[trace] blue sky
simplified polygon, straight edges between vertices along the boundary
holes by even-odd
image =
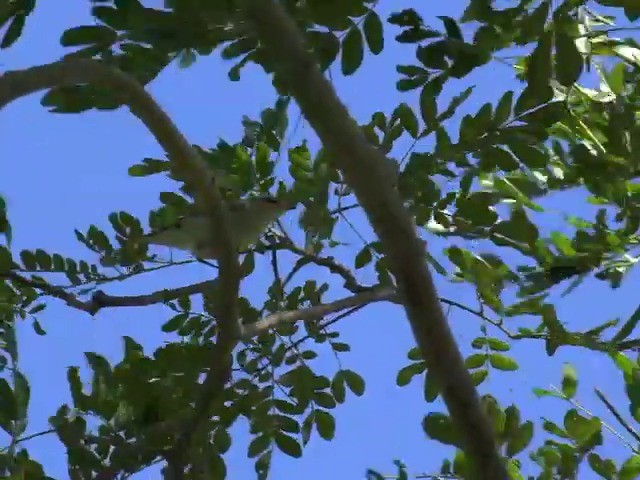
[[[0,117],[0,156],[7,166],[0,180],[0,192],[7,200],[14,233],[13,251],[39,248],[90,261],[98,260],[76,240],[73,229],[85,230],[92,222],[110,232],[107,215],[123,209],[146,221],[148,211],[159,206],[158,192],[175,188],[173,183],[160,177],[128,178],[127,168],[145,157],[162,158],[163,152],[140,122],[125,110],[64,116],[51,114],[39,105],[40,93],[8,105]],[[335,409],[337,432],[334,442],[313,438],[300,461],[276,455],[272,478],[294,478],[302,474],[307,478],[362,478],[367,467],[393,474],[392,459],[403,459],[414,473],[434,471],[447,450],[425,440],[419,423],[425,413],[442,408],[440,404],[424,404],[420,380],[402,389],[394,385],[397,371],[407,363],[404,356],[413,343],[403,311],[394,307],[378,303],[341,322],[338,329],[354,351],[342,357],[343,366],[360,372],[367,381],[367,393]],[[170,314],[161,307],[101,311],[94,319],[53,300],[39,318],[48,335],[36,337],[28,321],[20,325],[20,366],[31,380],[32,398],[29,434],[47,429],[47,419],[61,403],[69,401],[66,367],[84,364],[83,351],[96,351],[116,363],[121,357],[123,335],[129,335],[144,345],[148,353],[168,338],[158,330]],[[186,71],[171,65],[148,89],[192,142],[208,148],[221,138],[231,143],[240,140],[242,115],[254,117],[276,99],[269,80],[258,68],[246,67],[239,83],[231,83],[225,74],[230,66],[214,56],[200,60]],[[527,419],[549,418],[560,422],[566,408],[557,400],[535,398],[530,389],[559,383],[563,361],[576,365],[581,383],[577,401],[619,429],[591,393],[596,385],[626,414],[626,404],[617,372],[605,356],[564,348],[548,359],[542,343],[515,344],[513,353],[522,370],[509,374],[492,373],[481,391],[496,394],[504,406],[515,402]],[[393,29],[387,28],[387,47],[379,57],[368,56],[356,76],[347,79],[334,75],[337,90],[358,121],[365,122],[376,109],[389,114],[401,100],[416,106],[417,93],[399,94],[395,89],[395,63],[413,63],[413,47],[392,43]],[[11,70],[54,61],[64,52],[57,42],[64,29],[91,22],[87,0],[68,0],[63,4],[40,1],[20,41],[0,57],[2,70]],[[566,299],[556,295],[558,316],[572,328],[586,328],[617,316],[625,318],[635,309],[633,285],[639,275],[632,275],[619,290],[612,292],[604,283],[589,281]],[[197,267],[148,274],[141,279],[109,286],[105,290],[114,294],[138,294],[211,278],[212,271]],[[495,101],[506,89],[517,88],[507,67],[495,65],[449,87],[454,94],[471,81],[479,85],[463,111],[475,111],[487,100]],[[64,451],[51,435],[29,441],[28,448],[54,478],[67,479]],[[561,211],[587,216],[583,196],[573,192],[545,200],[550,213],[542,222],[545,230],[562,228]],[[253,462],[246,458],[247,428],[241,424],[237,427],[234,446],[225,459],[233,478],[252,478]],[[449,319],[465,353],[469,353],[468,341],[479,334],[479,322],[466,314],[452,310]],[[467,2],[459,0],[430,3],[427,19],[439,27],[435,15],[457,16]],[[269,270],[262,265],[255,278],[243,285],[244,293],[255,299],[264,298]],[[441,295],[474,306],[474,292],[438,279]],[[344,226],[337,234],[352,244],[333,253],[343,262],[352,266],[359,240]],[[322,356],[313,364],[327,375],[339,368],[331,352],[320,350]],[[604,454],[625,458],[628,454],[620,442],[608,436]],[[415,2],[381,2],[381,16]],[[301,124],[291,142],[307,137],[317,146],[309,125]],[[310,270],[317,281],[330,280],[325,271]],[[354,222],[364,233],[369,231],[362,218],[355,215]],[[430,251],[438,251],[446,243],[430,239]],[[295,214],[285,217],[284,225],[296,229]],[[291,115],[290,126],[296,123],[296,114]],[[429,141],[417,148],[431,148]],[[594,478],[584,471],[582,478]]]

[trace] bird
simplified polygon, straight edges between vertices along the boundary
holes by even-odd
[[[256,242],[269,225],[274,222],[287,211],[295,208],[295,204],[289,200],[270,196],[262,196],[238,200],[230,200],[226,202],[229,232],[233,246],[239,251],[246,249]],[[212,230],[209,217],[202,213],[194,212],[178,218],[176,222],[170,225],[153,231],[141,237],[141,241],[147,244],[167,246],[190,252],[198,258],[205,259],[219,259],[218,243],[215,238],[211,238]]]

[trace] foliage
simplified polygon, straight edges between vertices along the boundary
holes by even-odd
[[[569,279],[568,294],[590,275],[617,289],[637,262],[640,221],[640,162],[633,153],[640,150],[640,45],[631,38],[616,38],[640,18],[640,4],[627,0],[565,1],[527,0],[500,10],[489,0],[470,0],[460,19],[444,16],[431,25],[421,4],[381,19],[374,0],[283,2],[305,34],[316,60],[326,72],[338,63],[343,76],[355,75],[371,54],[381,54],[393,30],[394,40],[415,50],[415,63],[397,66],[397,89],[416,101],[401,103],[389,113],[375,111],[361,127],[368,140],[388,155],[402,197],[422,234],[450,239],[449,246],[426,259],[444,281],[472,285],[481,306],[477,309],[443,298],[443,302],[477,315],[483,334],[472,340],[465,364],[482,393],[482,405],[492,421],[512,478],[577,478],[591,471],[605,479],[640,478],[640,455],[633,423],[640,422],[640,361],[632,355],[640,345],[633,335],[640,320],[640,308],[625,321],[608,321],[587,330],[568,330],[549,296]],[[209,166],[229,182],[231,195],[287,190],[303,204],[299,225],[306,237],[302,247],[283,237],[270,237],[242,260],[243,277],[252,275],[256,255],[289,252],[296,260],[286,274],[276,268],[263,306],[240,298],[241,321],[257,329],[235,352],[235,377],[195,436],[197,464],[215,479],[228,474],[224,458],[234,439],[228,431],[241,416],[249,422],[252,438],[246,447],[259,479],[267,477],[274,453],[299,458],[314,435],[330,442],[337,428],[333,411],[351,395],[365,394],[365,378],[345,366],[330,375],[318,374],[310,363],[325,345],[337,356],[351,350],[332,326],[361,305],[260,330],[260,320],[283,311],[304,311],[326,303],[335,290],[355,296],[385,291],[394,285],[379,241],[370,238],[354,256],[354,265],[340,265],[329,252],[338,245],[336,226],[347,221],[346,212],[359,206],[325,150],[312,152],[305,141],[291,147],[284,139],[289,127],[289,86],[276,75],[272,77],[279,98],[256,119],[245,118],[243,139],[196,147]],[[50,418],[51,428],[67,448],[70,478],[94,478],[95,472],[135,473],[165,459],[176,438],[165,425],[183,421],[189,413],[217,333],[216,313],[202,291],[164,291],[146,300],[165,304],[171,315],[161,327],[175,339],[147,354],[133,338],[124,338],[123,359],[114,365],[95,353],[85,354],[92,378],[82,378],[76,366],[67,371],[73,404],[63,405]],[[93,226],[75,235],[94,255],[94,264],[44,250],[12,252],[8,207],[0,198],[0,229],[6,244],[0,248],[0,301],[1,330],[0,426],[13,440],[0,456],[0,469],[16,478],[48,478],[39,462],[29,456],[27,430],[30,387],[19,367],[15,323],[29,319],[38,335],[47,335],[37,319],[52,297],[92,314],[119,301],[96,289],[154,270],[173,267],[131,241],[143,233],[142,221],[125,211],[110,214],[111,233]],[[62,34],[61,45],[75,48],[70,55],[98,59],[129,74],[145,85],[175,60],[184,68],[219,49],[222,58],[236,61],[227,76],[238,82],[243,67],[252,62],[273,73],[273,60],[230,1],[171,0],[157,10],[134,0],[95,0],[90,7],[96,23],[72,28]],[[607,425],[577,404],[578,373],[567,364],[559,390],[537,389],[536,395],[553,397],[567,408],[562,426],[545,419],[541,429],[515,405],[502,406],[485,385],[489,376],[511,376],[520,369],[511,346],[523,341],[543,342],[549,357],[561,348],[581,348],[610,358],[620,372],[628,400],[628,414],[620,414],[601,391],[595,392],[637,445],[628,442],[628,458],[620,464],[599,453]],[[520,82],[519,91],[497,92],[495,100],[453,122],[474,91],[468,84],[444,100],[460,79],[498,62],[507,62]],[[100,85],[55,86],[42,97],[42,104],[58,114],[117,109],[124,100]],[[598,211],[593,218],[568,217],[565,230],[546,233],[538,223],[546,196],[571,189],[582,190]],[[464,477],[471,474],[449,415],[432,410],[421,423],[428,438],[457,448],[452,458],[443,460],[440,474]],[[17,41],[35,2],[15,1],[0,9],[0,23],[7,25],[0,47],[7,48]],[[396,378],[399,387],[425,375],[424,399],[433,404],[441,390],[414,348]],[[161,192],[162,207],[149,215],[150,227],[166,224],[188,209],[191,192],[183,188],[181,193]],[[170,175],[168,159],[146,158],[129,169],[130,176]],[[308,264],[327,269],[344,283],[342,289],[297,276]],[[365,270],[375,273],[376,285],[361,284],[357,274]],[[71,285],[64,288],[50,281],[51,274],[64,274]],[[412,142],[411,152],[397,159],[401,139]],[[288,177],[276,169],[282,151],[288,166]],[[398,478],[407,478],[407,468],[397,461]],[[515,319],[525,319],[526,326],[513,330]],[[429,138],[432,150],[417,150]],[[369,470],[368,478],[388,478]],[[481,254],[471,244],[488,247]]]

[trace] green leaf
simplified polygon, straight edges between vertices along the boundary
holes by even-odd
[[[426,127],[430,129],[435,129],[438,122],[437,113],[437,96],[431,85],[427,84],[422,89],[420,95],[419,102],[421,117]]]
[[[109,45],[116,42],[118,38],[117,32],[106,26],[89,25],[85,26],[81,26],[66,30],[62,36],[60,42],[63,47],[93,44],[98,44]]]
[[[336,402],[340,403],[344,403],[346,397],[346,393],[344,377],[341,370],[339,370],[334,377],[331,382],[331,392]]]
[[[569,87],[575,84],[579,78],[582,72],[584,60],[577,48],[574,38],[562,31],[558,31],[555,35],[555,44],[556,52],[554,65],[556,78],[560,84]]]
[[[569,363],[565,363],[563,367],[562,390],[563,394],[568,398],[573,398],[576,392],[578,383],[577,374],[576,370]]]
[[[456,430],[450,418],[444,414],[436,412],[432,412],[425,416],[422,423],[423,428],[425,432],[429,437],[446,445],[452,445],[460,448],[461,444],[460,440],[456,434]]]
[[[424,390],[424,397],[426,402],[431,403],[437,398],[440,392],[440,388],[438,383],[433,374],[428,371],[425,377]]]
[[[624,62],[619,62],[610,70],[606,76],[607,83],[614,94],[619,95],[623,93],[625,86],[625,76],[627,67]]]
[[[491,353],[489,356],[489,361],[492,366],[493,367],[499,370],[506,371],[514,371],[519,368],[517,362],[513,359],[504,355],[497,353]]]
[[[20,257],[23,264],[26,269],[34,271],[38,269],[36,260],[35,256],[32,251],[26,250],[22,250],[20,253]]]
[[[552,87],[549,85],[542,85],[535,88],[529,86],[525,87],[518,98],[514,107],[514,114],[520,116],[526,112],[552,100],[554,93]]]
[[[323,439],[329,441],[333,439],[335,435],[335,427],[336,429],[335,418],[328,412],[323,410],[315,409],[314,419],[318,433]]]
[[[381,53],[384,47],[384,38],[383,25],[378,15],[372,9],[366,16],[363,25],[364,36],[370,51],[375,55]]]
[[[546,90],[549,85],[550,80],[552,76],[552,65],[551,58],[553,33],[547,30],[540,38],[537,45],[529,57],[527,63],[526,76],[528,84],[528,88],[536,92],[541,92]]]
[[[370,246],[366,246],[355,256],[355,268],[358,269],[362,268],[367,265],[372,261],[372,252]]]
[[[402,368],[398,373],[396,379],[396,384],[399,386],[405,386],[410,383],[410,382],[414,376],[422,374],[426,369],[426,365],[422,362],[416,362],[418,363],[413,363]]]
[[[12,256],[9,250],[3,246],[0,246],[0,272],[7,272],[12,269],[13,263]]]
[[[335,60],[340,50],[340,41],[333,32],[315,31],[308,31],[306,34],[310,45],[311,45],[317,58],[322,71],[326,70]]]
[[[507,178],[497,178],[494,182],[494,188],[505,196],[505,197],[514,199],[519,203],[537,212],[544,212],[544,208],[532,201],[512,183]]]
[[[625,339],[630,335],[631,335],[640,321],[640,304],[633,313],[611,340],[611,343],[614,344],[621,341]],[[1,272],[1,266],[0,269]]]
[[[170,319],[162,325],[161,330],[166,333],[174,332],[180,329],[185,323],[189,317],[189,313],[179,313]]]
[[[37,335],[42,336],[46,335],[46,331],[43,328],[40,323],[37,319],[33,319],[32,323],[32,327],[34,331]]]
[[[4,36],[0,44],[0,49],[5,49],[9,47],[15,43],[20,36],[25,26],[26,16],[18,14],[13,19],[6,31]]]
[[[481,367],[485,364],[488,359],[488,355],[483,353],[482,354],[478,353],[479,354],[473,354],[468,356],[465,360],[465,366],[469,369],[473,369]]]
[[[564,421],[564,426],[569,436],[580,445],[584,445],[588,443],[593,436],[600,433],[602,425],[601,421],[596,417],[588,418],[582,417],[575,409],[571,409],[565,414]]]
[[[394,113],[398,118],[404,130],[406,130],[414,139],[418,137],[419,129],[418,120],[415,114],[410,106],[405,103],[401,103],[396,109]]]
[[[448,37],[457,40],[463,40],[463,36],[460,28],[457,23],[452,17],[446,16],[437,16],[443,23]]]
[[[18,409],[15,395],[8,382],[4,378],[0,378],[0,425],[7,433],[11,433],[13,421],[18,418]]]
[[[18,370],[14,369],[13,373],[14,387],[14,394],[16,405],[17,420],[21,420],[22,421],[17,423],[24,423],[24,427],[26,428],[27,422],[26,422],[29,403],[30,401],[30,386],[26,377]],[[19,435],[24,432],[15,432]]]
[[[262,433],[253,438],[248,447],[248,452],[247,454],[249,458],[254,458],[256,457],[265,451],[270,447],[272,439],[269,435]]]
[[[476,386],[480,385],[488,376],[488,370],[484,369],[479,369],[472,371],[470,374],[473,384]]]
[[[533,437],[534,430],[534,426],[531,421],[527,421],[518,427],[517,431],[511,435],[507,443],[506,452],[507,456],[512,457],[524,450],[530,443]]]
[[[594,453],[590,453],[587,458],[588,463],[592,470],[599,475],[604,478],[608,480],[614,480],[616,472],[616,466],[614,462],[610,459],[603,460],[600,456]]]
[[[348,76],[353,74],[359,68],[362,63],[364,54],[362,33],[357,27],[353,26],[349,30],[342,42],[341,69],[343,75]]]
[[[618,480],[634,480],[640,478],[640,455],[634,454],[624,462],[618,474]]]
[[[495,126],[498,127],[502,126],[509,118],[511,113],[514,91],[507,91],[500,99],[495,109],[493,120]]]
[[[294,458],[300,458],[302,455],[302,449],[300,445],[297,440],[292,437],[282,433],[276,432],[274,437],[275,443],[279,450],[288,455]]]
[[[495,351],[501,351],[499,352],[509,351],[511,347],[510,347],[509,343],[493,337],[487,337],[487,343],[490,350]]]
[[[358,396],[362,396],[365,390],[365,383],[362,377],[355,372],[351,370],[347,369],[342,369],[343,373],[346,384],[353,393]]]

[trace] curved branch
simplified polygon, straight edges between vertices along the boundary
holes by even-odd
[[[397,280],[406,312],[417,344],[428,367],[434,374],[442,389],[442,394],[456,427],[464,440],[464,449],[473,464],[471,469],[477,478],[491,480],[507,480],[509,477],[498,451],[493,429],[481,406],[477,392],[457,346],[439,301],[433,279],[425,263],[425,246],[420,240],[398,194],[388,176],[388,160],[381,151],[369,144],[362,132],[318,67],[301,33],[280,2],[273,0],[244,0],[241,4],[249,21],[253,24],[261,44],[273,61],[272,66],[297,102],[302,112],[319,137],[364,209],[390,261],[391,271]]]
[[[109,91],[123,99],[133,114],[141,120],[168,154],[172,172],[177,178],[183,180],[193,192],[197,207],[211,218],[212,239],[217,243],[216,247],[222,253],[219,259],[220,275],[219,307],[217,312],[219,327],[216,347],[212,365],[216,366],[210,370],[202,385],[200,397],[196,401],[194,419],[185,426],[184,434],[179,442],[181,451],[185,451],[193,428],[208,409],[212,401],[230,379],[232,370],[232,352],[239,339],[239,327],[237,319],[237,302],[240,278],[240,269],[236,252],[232,244],[228,228],[228,214],[217,189],[213,183],[211,171],[177,128],[170,118],[137,81],[126,73],[98,61],[87,59],[68,59],[19,71],[10,71],[0,76],[0,109],[14,100],[43,89],[81,84],[88,84],[107,87]]]

